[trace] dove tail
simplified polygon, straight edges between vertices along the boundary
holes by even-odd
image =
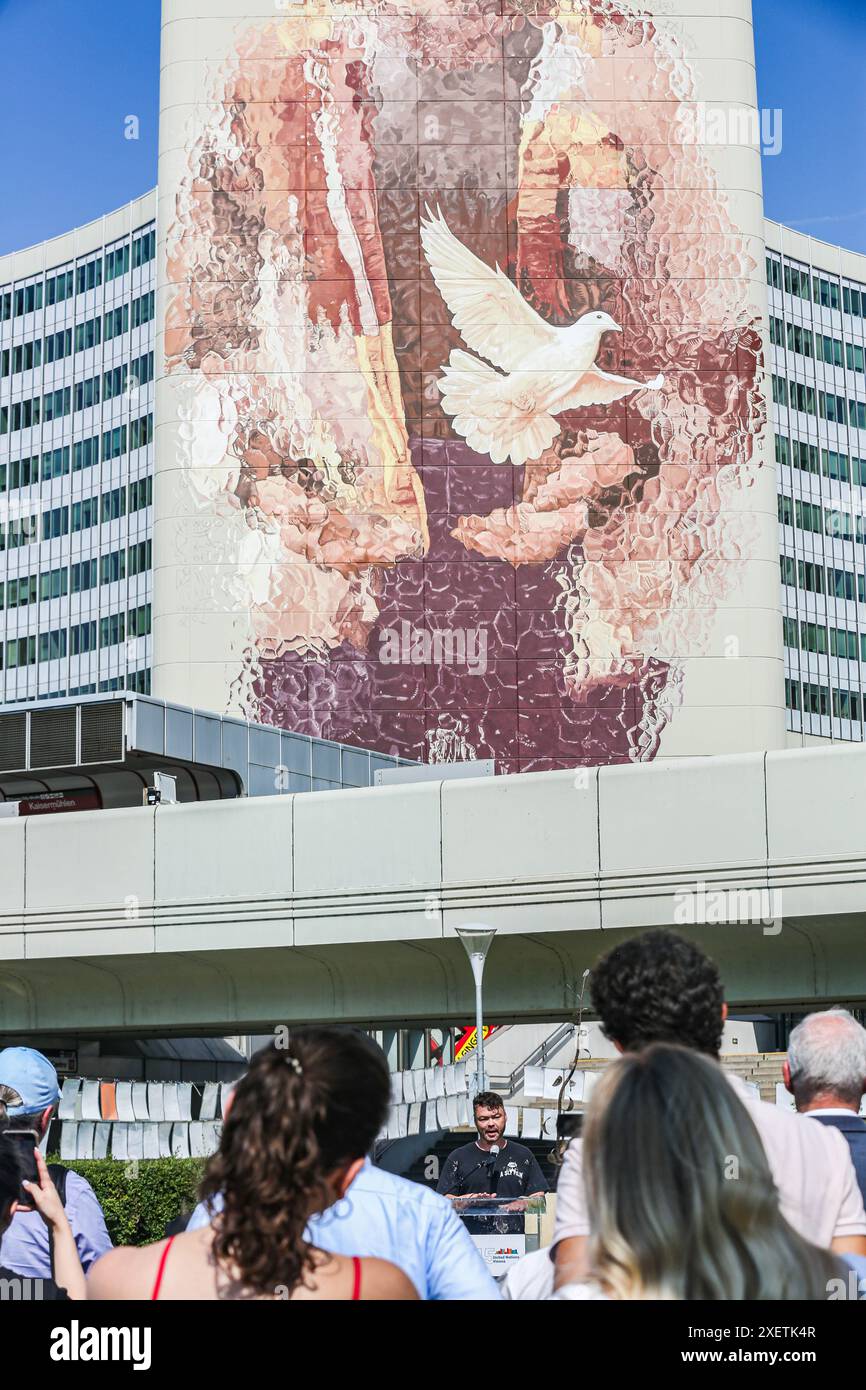
[[[476,452],[488,454],[494,463],[510,462],[517,466],[540,457],[560,432],[559,424],[544,410],[536,413],[531,404],[516,396],[511,381],[484,362],[457,348],[452,352],[439,383],[443,409],[452,416],[454,428]]]

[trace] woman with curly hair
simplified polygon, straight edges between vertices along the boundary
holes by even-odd
[[[209,1226],[140,1249],[122,1248],[109,1253],[94,1266],[87,1285],[90,1299],[307,1299],[330,1300],[412,1299],[418,1297],[409,1279],[388,1261],[328,1254],[308,1243],[306,1229],[310,1217],[327,1209],[347,1191],[382,1126],[389,1105],[390,1078],[382,1053],[360,1033],[311,1027],[292,1034],[287,1048],[273,1045],[258,1053],[235,1090],[219,1149],[209,1165],[200,1194],[206,1199],[221,1195],[222,1207]]]

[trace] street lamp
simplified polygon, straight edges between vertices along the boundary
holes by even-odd
[[[469,959],[475,983],[476,1009],[477,1066],[477,1093],[485,1091],[482,984],[485,960],[494,936],[497,930],[480,924],[470,924],[464,927],[456,929],[456,935],[460,938]]]

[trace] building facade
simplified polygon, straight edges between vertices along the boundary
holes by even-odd
[[[128,688],[146,693],[151,689],[153,413],[155,278],[155,193],[150,193],[116,212],[38,246],[0,258],[0,604],[3,626],[1,687],[4,704]]]
[[[787,718],[791,742],[825,738],[860,741],[863,737],[866,652],[866,414],[866,257],[813,239],[774,223],[766,224],[772,405],[778,485]]]
[[[590,2],[573,15],[497,18],[442,6],[437,17],[360,17],[324,3],[314,22],[291,9],[259,20],[230,0],[204,19],[190,0],[167,0],[164,11],[159,227],[155,193],[68,235],[0,260],[0,493],[4,703],[127,689],[409,758],[495,757],[499,771],[761,748],[815,738],[862,739],[866,629],[864,324],[866,259],[763,221],[759,153],[736,118],[757,114],[749,5],[733,0],[726,19],[697,17],[679,0],[660,14]],[[593,349],[577,379],[567,362]]]

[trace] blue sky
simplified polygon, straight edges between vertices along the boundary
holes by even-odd
[[[160,0],[0,0],[0,84],[6,113],[4,151],[6,195],[0,220],[0,253],[39,241],[107,212],[150,188],[156,180]],[[782,153],[764,160],[766,215],[793,224],[812,234],[866,252],[866,102],[863,97],[866,50],[866,3],[862,0],[753,0],[760,104],[783,111]],[[124,139],[125,117],[138,117],[139,139]]]
[[[766,215],[818,237],[866,253],[866,49],[866,0],[753,0],[759,103],[762,107],[783,109],[781,153],[762,160]]]
[[[0,0],[0,87],[4,101],[4,195],[0,203],[0,253],[29,245],[102,215],[150,189],[156,183],[160,0]],[[124,139],[124,117],[139,116],[140,139]]]

